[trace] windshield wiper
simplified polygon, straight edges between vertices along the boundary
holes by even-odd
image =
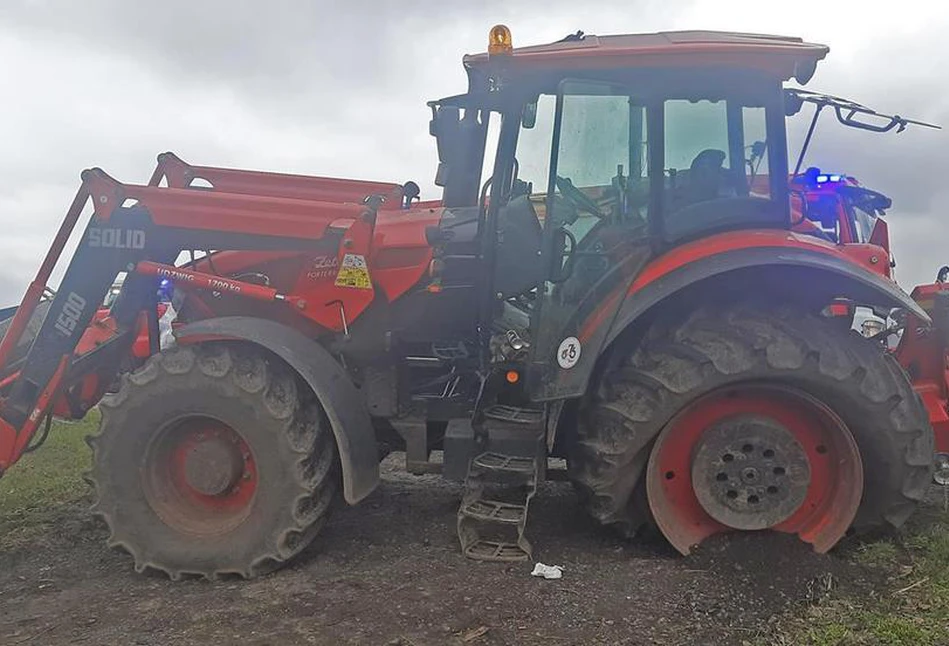
[[[873,132],[884,133],[896,128],[898,133],[903,131],[910,124],[941,130],[941,126],[917,120],[909,119],[900,116],[881,113],[854,101],[830,95],[798,89],[785,89],[785,115],[790,116],[797,114],[806,102],[815,105],[815,111],[806,135],[793,175],[798,176],[801,167],[818,119],[823,109],[828,106],[833,108],[838,121],[843,125]],[[883,120],[877,123],[859,120],[860,116]]]
[[[917,120],[909,119],[896,115],[889,115],[881,113],[866,106],[851,100],[820,93],[797,89],[786,90],[787,98],[786,105],[790,116],[797,113],[805,102],[814,104],[820,109],[827,106],[833,107],[839,121],[845,125],[875,132],[887,132],[898,126],[897,132],[902,132],[909,124],[913,124],[941,130],[941,126]],[[884,119],[885,123],[877,124],[856,120],[857,115],[864,115]]]

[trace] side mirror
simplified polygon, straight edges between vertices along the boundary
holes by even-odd
[[[536,98],[534,100],[524,105],[521,121],[521,124],[524,129],[531,129],[535,127],[536,123],[538,103]]]
[[[441,142],[443,137],[451,138],[452,135],[460,130],[461,114],[460,108],[456,106],[442,105],[431,105],[433,116],[430,122],[430,134]]]
[[[461,145],[461,112],[458,106],[441,106],[430,103],[433,114],[430,124],[430,134],[436,138],[439,163],[436,173],[435,185],[445,187],[452,166],[453,155]]]
[[[785,115],[789,117],[798,114],[802,108],[804,102],[800,95],[794,92],[788,91],[784,92]]]

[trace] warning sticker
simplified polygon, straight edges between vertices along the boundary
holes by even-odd
[[[335,286],[348,287],[360,289],[372,289],[371,282],[365,258],[363,255],[345,253],[341,266],[335,280]]]

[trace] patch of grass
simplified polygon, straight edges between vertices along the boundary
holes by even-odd
[[[821,646],[941,646],[949,643],[949,514],[942,501],[933,499],[922,507],[898,536],[864,544],[848,556],[872,572],[884,576],[888,586],[872,598],[832,598],[808,609],[806,615],[793,618],[781,631],[780,643],[809,644]]]
[[[843,643],[852,636],[852,631],[845,625],[833,622],[828,623],[809,630],[807,635],[808,641],[816,646],[834,646]]]
[[[888,568],[898,561],[899,555],[899,551],[894,543],[888,541],[877,541],[862,545],[858,549],[854,557],[857,562],[869,567],[878,568]]]
[[[88,494],[89,489],[82,476],[91,466],[91,451],[84,441],[84,437],[98,429],[99,413],[93,408],[82,421],[71,423],[54,423],[46,443],[35,452],[25,456],[0,479],[0,548],[9,549],[31,542],[51,525],[63,507],[76,503]]]
[[[929,623],[923,618],[914,619],[894,613],[889,614],[870,613],[867,618],[867,624],[868,632],[882,644],[888,646],[894,646],[934,644],[938,643],[935,627],[925,625]]]

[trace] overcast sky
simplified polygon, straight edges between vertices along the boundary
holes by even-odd
[[[793,35],[829,45],[831,52],[806,88],[849,96],[876,108],[949,126],[949,88],[946,84],[948,8],[932,0],[924,2],[714,0],[490,1],[460,3],[447,0],[269,0],[166,0],[160,3],[107,0],[0,0],[0,223],[0,307],[18,301],[41,260],[79,184],[80,170],[97,165],[124,182],[146,183],[158,153],[168,149],[197,164],[420,183],[424,198],[438,197],[432,182],[436,160],[434,142],[428,135],[428,100],[465,90],[461,55],[484,50],[488,29],[498,21],[510,25],[516,45],[545,43],[580,29],[591,35],[678,29],[722,29]],[[945,206],[949,191],[949,132],[919,129],[880,135],[845,129],[826,119],[808,161],[832,171],[847,172],[894,199],[889,221],[903,287],[932,280],[938,266],[949,262]]]

